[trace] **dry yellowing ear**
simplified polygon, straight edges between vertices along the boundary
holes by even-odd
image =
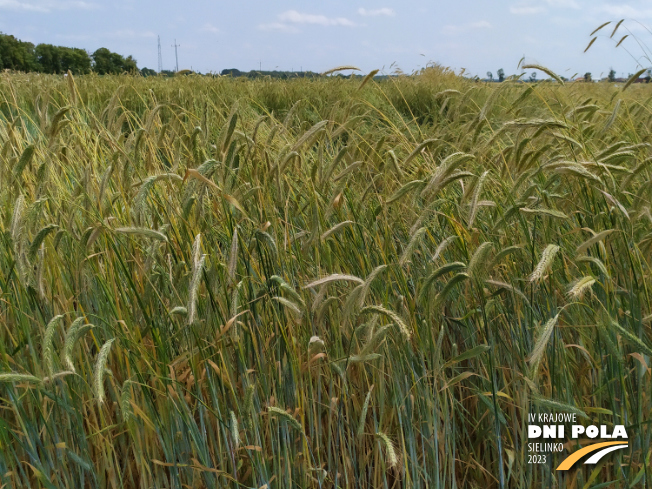
[[[343,199],[341,191],[334,199],[333,202],[333,206],[335,209],[339,209],[340,205],[341,207],[342,197]]]

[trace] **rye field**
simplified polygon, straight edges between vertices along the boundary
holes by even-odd
[[[478,83],[438,67],[386,80],[329,78],[282,81],[199,77],[59,76],[0,73],[0,488],[433,488],[646,487],[650,485],[652,306],[650,299],[652,243],[652,86],[635,84],[626,89],[606,83]],[[528,464],[527,413],[572,412],[584,423],[627,426],[629,447],[595,465],[560,473],[554,469],[568,452],[551,456],[545,464]]]

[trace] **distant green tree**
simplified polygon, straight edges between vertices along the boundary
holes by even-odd
[[[65,73],[70,70],[74,74],[89,74],[92,68],[99,73],[112,73],[133,72],[138,70],[136,60],[129,56],[125,58],[104,48],[99,49],[91,56],[84,49],[56,46],[49,44],[40,44],[35,47],[32,43],[23,42],[10,35],[0,33],[0,70],[5,69],[28,72],[34,71],[52,74],[58,74]]]
[[[93,71],[101,75],[108,74],[119,74],[125,72],[134,72],[138,70],[136,61],[132,56],[128,56],[126,59],[117,53],[112,52],[106,48],[98,48],[91,56],[93,60]]]
[[[222,76],[226,76],[237,77],[245,75],[246,74],[240,71],[240,70],[233,68],[231,69],[226,69],[222,70],[221,75]]]
[[[497,72],[498,80],[499,82],[503,82],[505,78],[505,74],[503,69],[501,67]]]
[[[140,70],[141,75],[145,77],[152,76],[157,76],[157,72],[155,70],[145,67]]]
[[[91,68],[91,61],[90,57],[86,51],[82,49],[55,46],[48,44],[38,44],[35,49],[36,58],[39,65],[39,70],[45,73],[56,74],[64,73],[69,70],[74,74],[82,74],[89,73]]]
[[[61,64],[59,48],[50,44],[40,44],[36,46],[35,51],[36,58],[42,71],[46,73],[51,73],[56,74],[61,72]]]
[[[61,71],[66,73],[69,69],[74,74],[86,74],[91,72],[91,59],[88,53],[84,49],[63,47],[60,48],[61,56]]]
[[[116,70],[113,60],[111,51],[106,48],[100,48],[91,54],[93,62],[93,70],[97,73],[102,75],[112,73]]]
[[[615,82],[616,78],[616,72],[613,68],[611,69],[610,70],[608,76],[608,81],[611,82]]]
[[[23,42],[10,35],[0,34],[0,69],[5,69],[28,72],[31,71],[39,71],[39,65],[36,58],[34,44],[27,42]]]
[[[493,81],[493,73],[489,71],[486,74],[488,79],[491,81]]]
[[[590,72],[588,72],[584,74],[584,81],[587,82],[592,82],[592,76]]]
[[[123,60],[122,65],[122,71],[128,72],[130,73],[137,72],[138,70],[137,63],[135,59],[130,55],[128,55],[126,59]]]

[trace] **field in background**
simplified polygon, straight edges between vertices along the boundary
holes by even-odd
[[[609,84],[475,84],[436,68],[419,75],[381,82],[334,79],[282,81],[188,77],[169,79],[130,77],[0,75],[0,487],[267,487],[590,488],[606,481],[621,481],[609,487],[650,484],[651,345],[650,254],[652,244],[651,87],[637,85],[623,92]],[[527,464],[527,413],[574,412],[586,423],[627,425],[630,447],[607,457],[605,463],[562,473],[554,470],[567,451],[543,465]]]

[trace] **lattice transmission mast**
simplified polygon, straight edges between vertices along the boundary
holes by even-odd
[[[160,36],[158,36],[158,73],[161,73],[163,70],[162,55],[160,39]]]
[[[175,72],[177,72],[179,71],[178,58],[178,53],[177,48],[181,46],[177,44],[176,40],[175,38],[175,43],[172,47],[176,48],[175,49],[175,62],[176,60]]]

